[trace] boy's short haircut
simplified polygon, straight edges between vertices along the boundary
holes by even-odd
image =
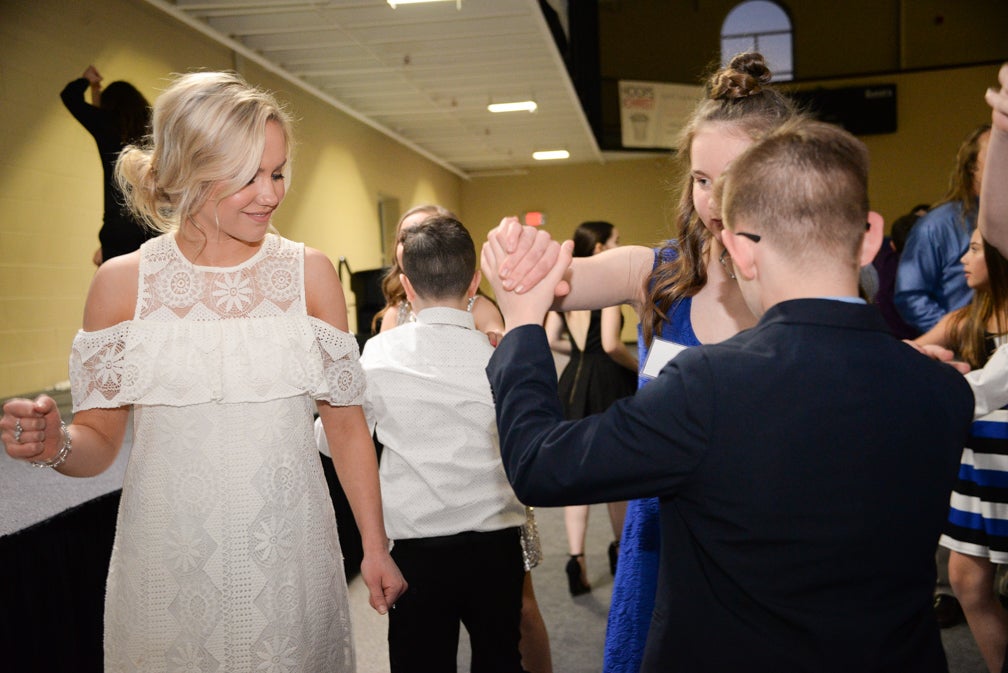
[[[426,219],[416,226],[404,231],[402,237],[402,262],[403,270],[417,294],[427,299],[444,299],[461,297],[466,294],[476,268],[475,246],[470,234],[458,220],[449,216],[435,215]]]
[[[860,252],[868,216],[868,152],[866,147],[851,134],[835,125],[804,119],[787,123],[754,144],[733,161],[723,176],[720,198],[725,225],[734,231],[737,227],[765,237],[800,266],[827,258],[847,260],[856,270],[860,265]]]

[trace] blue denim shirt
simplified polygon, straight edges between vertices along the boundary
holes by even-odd
[[[905,321],[923,333],[930,329],[946,314],[967,304],[972,299],[972,290],[967,286],[960,259],[968,249],[970,237],[975,226],[975,213],[963,221],[961,203],[950,202],[941,205],[924,215],[911,229],[898,266],[894,297],[895,306]]]

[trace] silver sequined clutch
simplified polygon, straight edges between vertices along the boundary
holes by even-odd
[[[532,507],[526,506],[526,522],[521,527],[521,541],[525,570],[529,571],[540,563],[542,559],[542,550],[538,531]]]

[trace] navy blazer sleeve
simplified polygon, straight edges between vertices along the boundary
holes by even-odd
[[[617,401],[606,411],[578,421],[565,421],[558,394],[555,365],[544,330],[538,326],[523,326],[510,331],[500,342],[486,370],[495,399],[502,457],[507,475],[520,501],[534,506],[553,506],[602,502],[673,494],[687,479],[705,455],[714,413],[713,391],[706,362],[700,354],[686,350],[665,367],[660,376],[632,396]]]

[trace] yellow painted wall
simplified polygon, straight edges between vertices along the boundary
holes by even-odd
[[[823,82],[823,86],[838,87],[884,83],[896,83],[898,131],[893,134],[861,136],[871,155],[870,196],[872,208],[880,212],[888,224],[918,203],[936,203],[947,191],[949,177],[955,166],[956,153],[961,142],[977,125],[990,122],[991,112],[983,97],[986,88],[997,84],[998,65],[984,65],[941,70],[931,70],[895,75]]]
[[[668,156],[609,161],[606,165],[538,165],[524,175],[463,180],[253,64],[236,63],[228,50],[139,0],[39,0],[32,2],[0,1],[0,243],[0,398],[44,388],[66,379],[69,346],[79,326],[101,220],[101,166],[92,140],[63,107],[57,94],[91,62],[110,80],[130,79],[152,100],[168,74],[198,68],[237,68],[251,81],[276,91],[296,116],[297,145],[291,190],[275,221],[282,234],[321,249],[335,260],[343,255],[355,271],[381,266],[377,205],[380,197],[395,197],[403,210],[419,202],[439,202],[458,212],[478,243],[503,215],[543,209],[554,234],[566,238],[582,219],[609,219],[618,225],[624,242],[651,245],[667,237],[677,184]],[[943,194],[959,141],[973,126],[990,118],[981,93],[995,81],[996,64],[861,79],[823,81],[828,86],[895,81],[898,88],[899,130],[896,134],[863,138],[872,152],[871,204],[890,221],[917,202],[934,202]]]
[[[568,237],[579,222],[589,219],[608,219],[619,227],[623,243],[654,244],[671,234],[669,214],[680,185],[674,157],[612,161],[604,165],[549,165],[535,168],[525,175],[475,179],[463,185],[462,210],[474,235],[489,230],[504,214],[518,214],[527,210],[544,210],[548,217],[548,227],[559,236]],[[984,90],[996,82],[997,64],[845,80],[829,80],[828,87],[895,82],[897,87],[898,131],[893,134],[862,136],[871,154],[870,205],[890,222],[919,202],[935,203],[944,195],[960,141],[977,125],[990,121],[990,110],[983,98]]]
[[[531,169],[527,174],[475,179],[465,184],[462,197],[462,211],[475,238],[479,240],[506,215],[519,215],[531,209],[546,213],[546,228],[558,239],[569,238],[578,224],[586,220],[609,220],[620,229],[622,243],[650,245],[667,236],[668,230],[666,214],[670,213],[677,195],[672,178],[674,167],[669,156],[613,161],[604,164],[549,164]]]
[[[678,197],[678,181],[674,177],[676,168],[671,157],[667,156],[611,161],[605,164],[546,165],[532,169],[525,175],[475,179],[464,185],[462,203],[465,222],[477,243],[506,215],[520,216],[530,210],[543,211],[547,217],[545,227],[557,241],[570,238],[578,224],[588,220],[604,220],[612,222],[619,229],[621,244],[652,245],[669,237],[671,217]],[[636,341],[636,317],[632,310],[626,309],[623,338],[627,341]]]
[[[230,51],[151,6],[135,0],[42,0],[22,2],[0,1],[0,223],[0,398],[41,389],[66,380],[70,344],[81,323],[83,304],[94,269],[91,260],[102,218],[101,165],[93,139],[63,107],[58,93],[93,62],[108,82],[121,78],[132,82],[152,101],[170,73],[197,69],[237,69],[251,82],[274,91],[296,117],[296,150],[292,187],[274,222],[282,234],[323,250],[335,260],[344,255],[355,271],[381,266],[377,204],[380,195],[398,198],[404,208],[422,200],[459,208],[461,178],[253,64],[236,61]]]

